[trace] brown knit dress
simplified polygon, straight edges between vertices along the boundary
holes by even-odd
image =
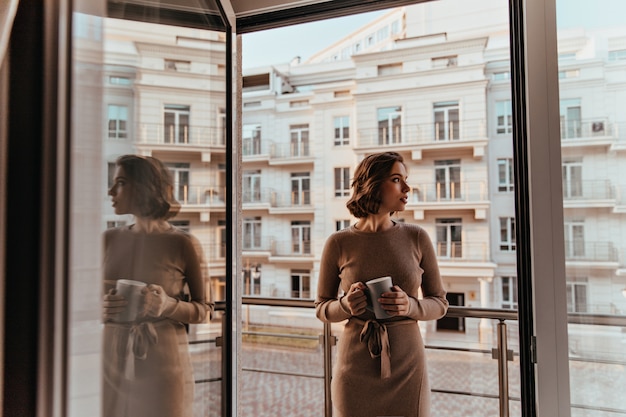
[[[110,229],[105,232],[104,280],[104,292],[115,287],[117,279],[131,279],[161,286],[169,296],[178,300],[173,310],[167,310],[160,318],[145,318],[129,323],[106,322],[104,327],[103,348],[103,417],[193,417],[193,404],[194,382],[188,347],[188,341],[184,323],[201,323],[211,314],[212,305],[205,292],[204,280],[198,243],[190,234],[175,228],[162,233],[147,233],[131,231],[132,226]],[[188,284],[191,301],[182,301],[184,284]]]
[[[318,318],[327,322],[338,322],[348,319],[338,344],[337,361],[334,367],[331,388],[334,417],[380,417],[384,416],[429,417],[430,394],[423,342],[418,324],[419,320],[434,320],[445,316],[448,304],[440,276],[435,252],[429,236],[419,225],[395,223],[393,227],[382,232],[362,232],[353,226],[335,233],[328,238],[322,255],[317,289],[316,312]],[[411,297],[411,306],[408,316],[377,321],[371,311],[354,318],[338,296],[340,290],[348,292],[351,284],[358,281],[363,282],[389,274],[394,282]],[[418,299],[420,287],[422,294]]]

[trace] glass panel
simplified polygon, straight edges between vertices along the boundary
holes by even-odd
[[[218,417],[222,412],[222,348],[217,341],[222,332],[222,310],[209,315],[206,308],[216,300],[224,300],[226,276],[225,254],[226,242],[225,182],[226,144],[217,140],[217,131],[224,131],[216,116],[226,105],[225,63],[226,39],[215,4],[210,1],[194,6],[202,24],[192,28],[187,21],[174,25],[172,3],[134,3],[79,0],[72,3],[78,12],[73,13],[72,58],[72,161],[70,255],[69,355],[67,359],[69,383],[68,416],[157,415]],[[136,317],[125,322],[110,304],[123,293],[105,295],[124,278],[156,285],[136,300],[144,307]],[[172,192],[180,207],[171,218],[164,203]],[[121,155],[134,155],[122,173],[116,163]],[[169,16],[167,25],[158,16]],[[135,299],[128,295],[127,308]],[[109,175],[118,177],[109,184]]]
[[[571,417],[626,415],[626,398],[623,394],[626,387],[626,359],[624,347],[626,342],[626,223],[623,216],[626,206],[626,178],[624,170],[626,163],[626,121],[623,110],[626,92],[613,86],[626,82],[626,62],[617,58],[626,44],[626,24],[622,17],[626,10],[626,2],[604,0],[596,3],[557,1],[557,18],[560,77],[559,81],[562,159],[567,306],[568,316]]]
[[[357,162],[367,155],[384,149],[402,153],[406,164],[412,193],[405,211],[393,214],[396,221],[419,224],[427,231],[436,247],[442,276],[452,304],[496,309],[517,307],[517,283],[514,239],[507,234],[507,252],[500,251],[500,218],[513,219],[515,215],[513,192],[513,180],[512,122],[509,57],[508,1],[504,0],[465,2],[442,0],[370,13],[242,35],[244,86],[255,86],[243,90],[242,124],[262,123],[263,132],[274,141],[267,161],[243,159],[243,170],[254,169],[262,163],[263,185],[280,195],[296,189],[291,173],[301,170],[310,172],[311,207],[272,207],[260,214],[270,227],[263,230],[271,240],[271,250],[266,254],[244,252],[243,259],[260,260],[272,270],[271,281],[263,282],[260,296],[269,298],[303,297],[308,288],[301,269],[310,271],[312,299],[315,294],[321,250],[329,234],[354,222],[345,205],[351,194],[349,186]],[[498,396],[507,394],[510,416],[520,416],[517,323],[507,319],[510,350],[508,392],[500,392],[503,382],[498,380],[498,361],[492,358],[492,349],[497,347],[497,324],[487,319],[448,317],[439,321],[419,323],[427,345],[434,345],[427,351],[433,396],[432,416],[473,416],[498,415]],[[308,379],[291,377],[311,371],[307,359],[301,365],[277,364],[293,373],[288,376],[264,367],[269,348],[249,349],[243,363],[253,362],[258,369],[244,365],[241,416],[276,415],[323,416],[323,381],[315,388],[308,385]],[[260,326],[271,328],[280,316],[283,325],[278,332],[305,332],[321,324],[308,309],[289,316],[283,306],[250,306],[250,316]],[[309,158],[296,158],[302,126],[308,134]],[[332,331],[341,344],[345,323],[332,323]],[[291,357],[301,352],[291,347],[284,352]],[[295,409],[291,399],[295,397],[303,399]],[[514,222],[507,222],[509,233],[514,233]],[[282,389],[266,389],[271,381]],[[445,57],[445,65],[430,65]],[[244,216],[256,209],[244,206]],[[337,348],[333,348],[332,363],[336,363]],[[268,45],[282,45],[269,53]],[[265,95],[273,100],[259,102]],[[457,18],[481,15],[476,19]],[[307,104],[293,108],[294,102]],[[287,145],[295,152],[284,152]],[[346,77],[348,67],[353,75]]]

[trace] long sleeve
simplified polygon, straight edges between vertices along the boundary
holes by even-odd
[[[448,302],[446,298],[446,292],[443,285],[434,248],[430,238],[426,232],[422,230],[418,236],[418,251],[421,256],[420,265],[424,271],[422,277],[421,289],[423,298],[419,299],[411,297],[412,304],[408,317],[418,321],[435,320],[445,316],[448,306]]]
[[[332,239],[328,239],[324,247],[320,264],[320,271],[318,279],[317,297],[315,302],[316,316],[321,320],[327,322],[338,322],[350,318],[351,314],[345,310],[338,296],[339,289],[341,281],[339,276],[340,272],[339,267],[339,260],[340,252],[336,242]]]

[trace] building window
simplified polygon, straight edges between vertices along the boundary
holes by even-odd
[[[566,259],[579,259],[585,257],[585,230],[584,221],[580,220],[575,220],[573,221],[566,221],[564,225],[564,230],[565,252]]]
[[[583,197],[582,165],[582,161],[563,161],[562,165],[563,197],[565,199],[575,199]]]
[[[502,297],[501,308],[506,309],[518,309],[518,301],[517,278],[515,277],[501,277],[501,291]]]
[[[498,192],[508,192],[514,190],[514,177],[513,162],[512,158],[501,158],[497,160],[498,168]]]
[[[349,219],[345,219],[343,220],[339,220],[335,221],[335,230],[337,231],[345,229],[349,227],[350,227],[350,221]]]
[[[608,57],[609,61],[611,61],[626,60],[626,49],[621,49],[623,50],[615,50],[609,51]]]
[[[387,145],[401,143],[401,112],[402,108],[399,106],[394,107],[377,108],[378,132],[379,145]]]
[[[349,144],[350,122],[349,116],[334,117],[334,146],[343,146]]]
[[[560,101],[561,138],[565,139],[576,138],[580,138],[582,135],[582,126],[581,103],[581,99],[565,99]]]
[[[460,139],[459,112],[459,106],[458,102],[454,101],[452,102],[444,102],[434,103],[433,107],[434,117],[434,125],[435,141],[441,141],[456,140]]]
[[[244,171],[242,179],[242,203],[261,203],[261,181],[262,179],[260,170],[254,170],[252,171]]]
[[[191,68],[191,61],[183,60],[165,59],[164,64],[164,69],[170,71],[189,72]]]
[[[251,264],[248,262],[243,270],[243,277],[244,281],[243,292],[244,295],[261,295],[261,277],[262,275],[261,264]]]
[[[164,108],[164,139],[165,143],[189,143],[190,119],[190,107],[185,105],[166,104]]]
[[[311,253],[311,228],[310,221],[291,221],[292,242],[292,254],[297,255],[306,255]]]
[[[310,271],[306,270],[299,270],[295,269],[291,271],[291,294],[292,298],[307,299],[311,299],[311,284],[310,286],[311,276]]]
[[[456,200],[462,198],[461,185],[461,169],[460,160],[457,159],[453,160],[445,160],[435,161],[435,171],[436,195],[437,201],[446,200]]]
[[[128,110],[127,106],[113,105],[108,105],[108,137],[112,139],[127,139],[127,134]]]
[[[572,278],[568,277],[566,284],[567,304],[567,309],[568,313],[588,313],[588,285],[587,278]]]
[[[182,204],[190,204],[199,203],[199,197],[197,190],[190,188],[190,163],[165,163],[169,170],[172,176],[174,188],[174,198]]]
[[[578,78],[580,75],[580,70],[576,69],[574,70],[562,70],[558,72],[558,75],[559,79]]]
[[[516,251],[515,221],[515,217],[499,217],[500,225],[500,251]]]
[[[351,168],[347,167],[334,168],[335,188],[335,197],[340,197],[349,196],[350,192],[350,169]]]
[[[301,173],[291,173],[291,204],[294,206],[303,205],[307,205],[311,204],[310,195],[310,172],[303,172]]]
[[[246,250],[261,249],[262,237],[262,226],[261,217],[254,217],[250,218],[243,218],[243,249]]]
[[[261,125],[257,123],[254,124],[244,124],[242,127],[242,152],[243,156],[261,155]]]
[[[130,78],[126,77],[118,76],[110,76],[109,79],[109,83],[115,85],[129,85],[132,83],[131,82]]]
[[[493,80],[496,81],[503,81],[510,80],[510,71],[504,71],[500,72],[495,72],[492,76]]]
[[[109,189],[113,186],[114,182],[114,178],[116,169],[116,165],[114,162],[111,162],[107,163],[107,188]]]
[[[389,28],[388,26],[384,26],[377,30],[376,34],[376,38],[377,42],[383,41],[389,37]]]
[[[309,128],[308,124],[302,124],[298,125],[290,125],[290,156],[295,157],[309,156]]]
[[[496,129],[497,134],[506,134],[512,132],[512,104],[511,100],[496,101]]]
[[[449,219],[436,219],[436,240],[437,256],[445,258],[462,258],[462,220],[459,218],[453,218]]]
[[[117,221],[107,221],[106,224],[107,229],[118,227],[121,227],[126,225],[126,221],[119,221],[115,220]]]

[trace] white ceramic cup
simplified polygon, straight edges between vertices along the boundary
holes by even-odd
[[[141,292],[142,288],[147,287],[146,283],[139,281],[123,279],[118,279],[116,285],[117,294],[122,295],[128,303],[125,309],[120,315],[119,321],[126,322],[134,321],[143,307],[143,296]]]
[[[393,285],[391,275],[370,280],[365,283],[368,288],[368,306],[374,313],[377,319],[389,318],[390,317],[377,300],[380,298],[382,293],[389,292],[391,291]]]

